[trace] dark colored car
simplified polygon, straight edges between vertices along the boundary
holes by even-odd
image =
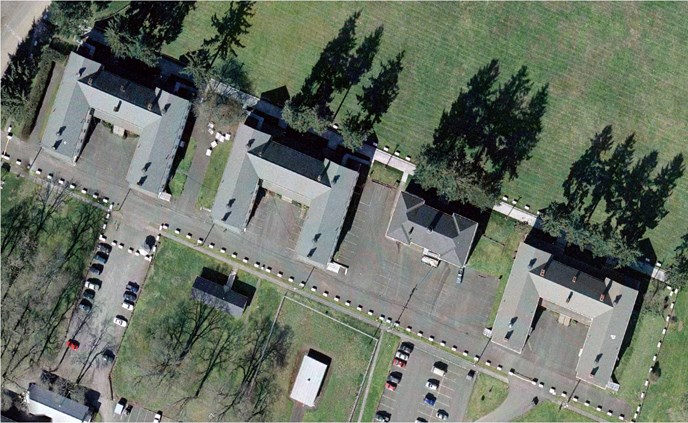
[[[124,300],[134,303],[135,302],[137,298],[136,294],[133,293],[129,291],[126,291],[123,296]]]
[[[90,272],[96,275],[101,275],[103,271],[103,265],[101,264],[94,263],[90,266],[89,271]]]
[[[140,287],[138,283],[131,281],[127,284],[127,285],[126,289],[131,292],[135,294],[138,294]]]
[[[80,307],[78,308],[86,313],[90,313],[92,309],[92,305],[88,300],[84,299],[82,299],[78,307]]]
[[[95,296],[95,291],[91,289],[85,289],[83,293],[83,298],[90,300],[94,300]]]
[[[73,339],[71,339],[67,341],[67,347],[73,350],[78,350],[80,345],[79,342]]]
[[[97,247],[97,251],[100,252],[108,254],[111,252],[112,248],[109,244],[103,243],[99,243]]]
[[[470,381],[474,379],[475,375],[475,371],[474,370],[470,370],[467,374],[466,379]]]
[[[109,258],[107,254],[100,252],[99,252],[95,254],[93,258],[93,261],[99,263],[103,265],[107,263],[108,259]]]
[[[412,343],[408,342],[403,342],[405,343],[402,343],[399,349],[401,351],[408,355],[409,355],[412,353],[414,346]]]
[[[113,362],[115,358],[115,354],[110,350],[108,349],[104,351],[103,350],[102,359],[103,361],[108,364]]]
[[[401,380],[401,373],[397,372],[394,372],[390,373],[387,379],[388,382],[393,382],[391,383],[399,384]]]
[[[378,411],[375,415],[375,421],[378,422],[388,422],[390,421],[391,415],[388,413],[384,411]]]
[[[436,401],[436,397],[433,395],[429,393],[425,395],[424,402],[424,403],[430,406],[434,406]]]

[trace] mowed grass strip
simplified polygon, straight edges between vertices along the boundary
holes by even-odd
[[[375,344],[375,340],[335,321],[286,298],[277,320],[278,324],[290,326],[295,330],[291,348],[286,359],[288,364],[284,368],[275,370],[274,376],[279,382],[280,389],[283,393],[273,405],[273,419],[277,421],[289,421],[294,404],[289,396],[303,356],[311,348],[331,357],[332,361],[327,373],[325,382],[320,395],[316,401],[316,407],[305,412],[303,421],[348,421],[361,385],[364,379]],[[336,313],[332,317],[338,317]]]
[[[171,240],[164,240],[159,248],[141,292],[139,299],[119,350],[117,362],[112,374],[113,387],[117,396],[122,396],[149,409],[168,410],[170,417],[191,421],[207,421],[209,412],[218,408],[217,399],[206,390],[202,391],[200,396],[186,403],[182,411],[177,410],[180,399],[194,396],[205,363],[192,350],[187,359],[193,362],[180,366],[178,371],[182,372],[172,382],[167,381],[161,386],[157,374],[149,375],[140,364],[146,362],[154,353],[149,336],[158,329],[157,324],[160,318],[170,312],[170,308],[184,301],[190,301],[191,290],[195,278],[200,275],[204,267],[227,274],[231,271],[229,265],[215,260],[199,252]],[[248,318],[274,317],[281,297],[274,286],[240,271],[237,279],[257,288],[250,307],[242,318],[243,330],[248,330]],[[221,368],[211,376],[211,381],[221,380],[231,387],[239,383],[230,364]]]
[[[643,421],[688,421],[688,367],[686,363],[686,349],[688,345],[688,291],[684,287],[676,298],[675,313],[677,320],[671,324],[663,343],[658,359],[661,370],[661,378],[655,383],[650,385],[639,417]],[[654,347],[662,333],[655,333],[653,337]],[[644,371],[649,367],[649,363],[637,363]]]
[[[213,150],[197,200],[197,207],[211,209],[212,208],[219,185],[232,148],[232,141],[227,141],[218,145]]]
[[[686,125],[684,99],[688,97],[688,58],[682,49],[688,34],[688,26],[684,24],[688,6],[680,3],[572,3],[368,2],[261,2],[256,5],[250,33],[241,38],[246,48],[239,50],[239,60],[244,62],[257,94],[285,85],[291,95],[298,91],[322,49],[353,11],[362,9],[358,32],[360,38],[382,24],[385,30],[377,62],[393,57],[399,50],[405,50],[404,70],[399,79],[399,95],[375,131],[382,145],[398,146],[401,154],[417,157],[423,144],[429,142],[443,110],[448,108],[476,70],[494,58],[499,58],[505,78],[526,64],[535,85],[549,83],[550,100],[543,124],[542,140],[533,153],[533,158],[519,167],[519,177],[505,186],[505,193],[538,210],[561,196],[561,184],[568,174],[570,164],[582,154],[593,134],[607,124],[613,124],[617,140],[635,131],[640,155],[657,148],[662,163],[685,149]],[[681,236],[672,228],[683,227],[688,219],[688,178],[684,176],[667,204],[669,213],[658,227],[647,232],[660,260],[666,262]],[[224,2],[199,2],[186,18],[182,34],[163,51],[175,57],[195,49],[209,36],[211,15],[224,13],[230,5]],[[358,90],[353,89],[338,116],[357,108],[356,97]]]
[[[490,217],[484,235],[477,237],[478,241],[469,259],[468,266],[476,270],[499,278],[499,283],[492,309],[487,322],[488,328],[492,325],[496,316],[509,275],[515,254],[519,244],[529,232],[530,228],[493,211]]]
[[[378,162],[374,162],[371,168],[369,176],[372,180],[392,187],[397,187],[399,184],[404,173],[400,171],[389,166],[386,166]]]
[[[588,422],[593,421],[573,411],[563,408],[556,404],[543,400],[536,406],[520,417],[514,420],[516,422]]]
[[[465,421],[475,421],[493,411],[506,399],[508,392],[508,385],[503,382],[485,374],[477,373],[475,383],[471,395],[465,417]]]
[[[399,337],[389,332],[384,332],[380,340],[379,350],[372,374],[371,378],[371,382],[363,414],[361,421],[366,422],[372,421],[385,388],[384,388],[387,377],[391,371],[392,362],[401,341]],[[358,415],[353,417],[357,419]]]

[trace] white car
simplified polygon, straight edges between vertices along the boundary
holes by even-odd
[[[155,414],[153,422],[156,423],[160,423],[162,417],[162,413],[163,412],[159,411]]]
[[[396,355],[394,356],[402,360],[407,361],[408,361],[409,357],[409,355],[401,351],[397,351]]]
[[[438,388],[438,382],[432,379],[429,379],[426,383],[426,387],[430,390],[437,390]]]
[[[114,323],[122,327],[126,327],[128,324],[127,320],[124,317],[120,316],[116,316],[113,320]]]
[[[129,311],[132,311],[134,307],[134,304],[128,301],[124,301],[121,306],[125,309]]]
[[[95,291],[99,290],[100,287],[101,286],[89,280],[86,280],[84,284],[84,285],[87,289],[91,289]]]

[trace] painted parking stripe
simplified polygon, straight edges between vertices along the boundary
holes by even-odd
[[[437,394],[440,396],[446,397],[450,399],[451,399],[451,395],[449,395],[438,392]]]

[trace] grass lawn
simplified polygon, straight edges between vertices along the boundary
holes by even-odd
[[[197,200],[197,206],[200,208],[212,208],[215,198],[232,146],[232,141],[228,141],[220,144],[213,150]]]
[[[662,371],[662,375],[657,383],[651,385],[647,393],[639,418],[643,421],[688,421],[688,367],[686,363],[686,349],[688,345],[688,290],[684,288],[679,293],[676,299],[675,314],[677,318],[677,322],[671,324],[663,343],[658,359]],[[642,363],[643,369],[650,366]],[[654,339],[658,340],[658,333]]]
[[[394,187],[398,186],[402,178],[403,172],[388,166],[386,166],[378,162],[374,162],[369,175],[372,180],[387,185]]]
[[[273,419],[279,421],[289,421],[293,406],[289,396],[293,382],[298,372],[301,358],[311,348],[323,353],[332,358],[332,362],[328,370],[325,382],[315,408],[305,412],[303,421],[348,421],[361,385],[364,379],[375,341],[369,337],[355,331],[327,317],[306,308],[290,300],[285,300],[277,322],[294,328],[294,337],[291,349],[286,358],[288,365],[280,369],[275,369],[274,376],[279,382],[281,393],[274,405]]]
[[[187,178],[187,174],[191,166],[196,148],[197,142],[192,136],[184,151],[184,156],[177,166],[174,175],[169,183],[169,190],[173,197],[177,197],[181,195]]]
[[[156,256],[143,288],[129,327],[126,332],[119,351],[117,362],[112,374],[112,383],[117,396],[123,396],[152,410],[165,410],[171,418],[190,421],[206,421],[210,412],[218,408],[216,397],[207,390],[202,391],[200,396],[181,407],[179,401],[193,395],[200,379],[199,372],[205,362],[195,351],[190,352],[185,365],[180,365],[178,369],[179,375],[171,382],[160,383],[156,375],[149,375],[143,365],[156,350],[149,337],[158,331],[160,319],[165,318],[170,309],[191,300],[190,293],[195,277],[199,275],[204,267],[226,274],[230,271],[229,266],[173,241],[164,240]],[[237,279],[257,288],[249,309],[239,322],[240,330],[250,331],[249,318],[274,317],[281,295],[272,285],[240,271]],[[216,370],[209,381],[217,381],[230,386],[238,384],[232,366],[225,364]],[[237,321],[227,316],[230,321]]]
[[[499,284],[492,310],[487,323],[487,327],[491,326],[494,321],[508,278],[516,251],[520,242],[524,239],[530,228],[496,212],[492,213],[484,234],[480,236],[477,244],[469,259],[468,266],[478,271],[492,275],[499,278]]]
[[[515,420],[517,422],[586,422],[593,421],[573,411],[559,407],[558,405],[548,401],[541,401],[537,406]]]
[[[372,421],[377,410],[378,405],[384,390],[384,385],[387,377],[391,370],[392,361],[397,350],[400,344],[400,338],[390,333],[384,333],[380,341],[378,356],[371,377],[372,381],[370,387],[362,418],[361,421],[366,422]],[[358,420],[358,414],[353,418]]]
[[[355,10],[362,9],[358,32],[359,39],[382,23],[385,31],[376,63],[391,58],[400,50],[405,50],[404,70],[399,79],[399,95],[375,131],[382,145],[399,146],[401,154],[417,157],[423,144],[429,142],[443,110],[448,108],[476,70],[494,58],[499,58],[504,76],[513,73],[522,65],[527,65],[533,82],[537,85],[549,83],[550,98],[543,124],[542,140],[529,161],[521,166],[518,179],[505,185],[505,193],[538,210],[561,196],[561,184],[568,174],[570,164],[582,154],[590,138],[606,124],[612,124],[619,139],[635,131],[640,154],[658,149],[661,163],[685,149],[685,110],[683,99],[688,97],[688,56],[683,53],[683,42],[688,36],[688,25],[683,25],[688,7],[679,3],[574,3],[366,2],[262,2],[257,4],[249,33],[240,39],[246,47],[238,52],[257,94],[285,85],[291,95],[297,92],[325,44],[333,38],[346,18]],[[200,46],[214,31],[209,23],[213,13],[221,14],[230,6],[223,2],[199,2],[186,19],[181,35],[163,49],[164,53],[177,57]],[[659,259],[664,262],[678,243],[680,234],[672,230],[688,220],[688,177],[683,177],[666,207],[671,212],[658,227],[648,232]],[[339,116],[355,108],[357,90],[352,90]]]
[[[488,414],[494,410],[506,399],[508,392],[508,385],[501,381],[481,373],[477,373],[477,377],[469,402],[465,417],[465,421],[474,421]]]

